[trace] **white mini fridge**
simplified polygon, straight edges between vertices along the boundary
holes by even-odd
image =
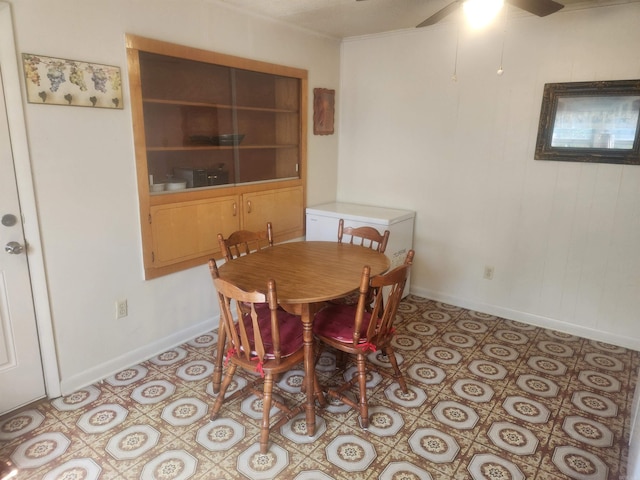
[[[413,232],[415,212],[381,207],[337,202],[339,203],[329,203],[306,208],[306,240],[337,241],[339,218],[344,219],[345,226],[357,227],[362,226],[371,226],[383,233],[385,229],[390,231],[389,239],[385,253],[390,259],[392,268],[403,263],[408,251],[413,248]],[[404,292],[405,297],[410,290],[410,280],[408,280]]]

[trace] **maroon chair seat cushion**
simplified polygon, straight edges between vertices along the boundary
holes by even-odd
[[[277,313],[279,321],[281,353],[282,358],[288,356],[294,353],[303,346],[303,328],[301,318],[278,308]],[[262,304],[255,304],[259,327],[262,333],[262,338],[266,353],[266,359],[274,359],[273,348],[273,342],[271,332],[271,314],[268,303]],[[252,347],[254,343],[253,325],[250,316],[246,314],[243,319]]]
[[[318,336],[331,338],[344,343],[353,343],[354,328],[357,306],[355,305],[331,304],[318,312],[314,318],[313,331]],[[364,312],[363,320],[360,333],[360,343],[366,343],[367,340],[365,336],[371,317],[370,313]]]

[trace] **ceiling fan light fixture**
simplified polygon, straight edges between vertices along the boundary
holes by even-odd
[[[478,29],[487,25],[497,16],[504,4],[504,0],[465,0],[463,4],[463,8],[465,16],[472,28]]]

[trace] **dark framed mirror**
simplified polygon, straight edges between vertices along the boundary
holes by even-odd
[[[535,154],[535,159],[543,160],[628,164],[640,165],[640,80],[623,80],[615,81],[556,83],[545,84],[543,94]]]

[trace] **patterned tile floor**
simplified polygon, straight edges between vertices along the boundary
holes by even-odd
[[[68,396],[40,403],[0,418],[0,459],[10,459],[19,469],[18,479],[242,479],[347,480],[365,479],[606,480],[625,479],[630,410],[640,359],[639,352],[490,316],[410,295],[401,305],[396,345],[411,391],[403,396],[397,385],[370,375],[370,431],[360,430],[355,412],[335,403],[317,414],[318,431],[313,439],[306,436],[303,416],[298,416],[273,435],[269,455],[257,454],[258,422],[250,417],[259,415],[260,403],[255,397],[226,404],[219,419],[209,423],[207,413],[211,403],[211,353],[217,338],[214,331]],[[301,369],[282,378],[280,384],[288,401],[300,401]],[[318,366],[323,383],[335,382],[335,358],[327,353]],[[385,359],[374,354],[371,360],[384,363]]]

